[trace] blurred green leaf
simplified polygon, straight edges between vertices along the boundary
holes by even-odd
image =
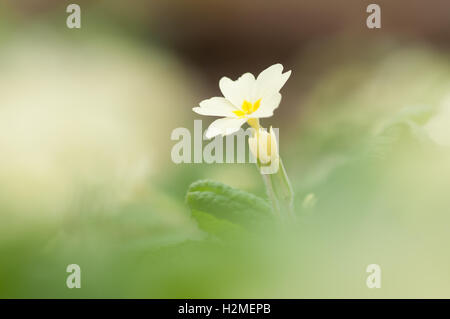
[[[192,214],[193,218],[197,221],[199,228],[208,233],[215,236],[215,237],[229,241],[237,238],[241,238],[243,235],[247,235],[245,229],[238,225],[231,222],[223,219],[219,219],[208,213],[207,213],[193,209]]]
[[[380,158],[385,158],[387,154],[401,147],[404,147],[410,145],[415,145],[415,148],[426,145],[429,141],[429,138],[423,127],[423,125],[429,118],[432,113],[432,108],[428,106],[411,106],[403,109],[398,112],[391,118],[382,123],[376,132],[372,141],[368,143],[368,152],[369,156],[374,156]]]

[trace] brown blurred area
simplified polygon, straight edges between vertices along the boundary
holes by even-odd
[[[382,30],[369,30],[365,23],[367,15],[366,6],[374,1],[349,0],[345,1],[295,1],[291,0],[271,1],[243,1],[237,2],[220,0],[211,2],[203,1],[178,1],[178,6],[166,2],[161,7],[162,12],[160,26],[166,31],[171,43],[187,58],[213,76],[228,73],[235,68],[244,69],[249,68],[255,72],[263,66],[278,61],[287,65],[307,43],[343,34],[351,36],[376,37],[382,35],[398,35],[410,38],[424,39],[440,44],[448,44],[450,37],[449,1],[377,1],[382,10]],[[239,75],[239,71],[231,72],[235,76]]]
[[[234,77],[245,71],[258,72],[261,68],[276,62],[280,62],[288,66],[306,44],[341,35],[360,38],[374,38],[388,36],[399,37],[404,39],[425,41],[441,47],[447,47],[450,42],[450,0],[400,0],[396,1],[388,0],[369,1],[355,0],[336,1],[330,0],[254,0],[238,1],[222,0],[208,1],[204,0],[136,1],[83,1],[76,1],[84,10],[97,10],[112,17],[120,27],[127,28],[127,24],[138,24],[145,28],[149,38],[155,37],[165,45],[173,49],[190,64],[196,67],[213,83],[224,74]],[[75,1],[43,0],[39,1],[16,1],[6,4],[17,9],[23,16],[44,14],[55,9],[64,10],[65,6]],[[366,8],[369,3],[376,3],[381,6],[382,28],[378,30],[369,30],[364,23],[367,17]],[[88,21],[84,21],[84,27],[88,27]]]

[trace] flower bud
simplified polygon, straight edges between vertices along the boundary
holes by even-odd
[[[249,148],[252,153],[256,158],[262,165],[269,165],[274,161],[278,161],[279,156],[278,151],[277,139],[271,126],[269,132],[265,129],[261,128],[254,133],[249,139]]]

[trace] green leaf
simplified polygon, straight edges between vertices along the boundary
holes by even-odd
[[[192,215],[197,222],[200,229],[221,239],[228,240],[233,240],[241,237],[248,234],[242,226],[233,223],[229,221],[223,219],[219,219],[208,213],[207,213],[193,209],[192,211]]]
[[[226,220],[230,222],[248,227],[252,227],[263,222],[272,217],[270,205],[265,200],[254,195],[238,189],[233,188],[224,184],[217,182],[205,180],[201,180],[190,185],[186,196],[186,200],[192,211],[199,211],[213,215],[216,219]]]

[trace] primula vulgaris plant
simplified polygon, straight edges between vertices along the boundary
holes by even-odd
[[[283,65],[275,64],[262,71],[257,77],[250,73],[245,73],[235,81],[223,76],[218,84],[224,97],[214,97],[201,101],[198,107],[194,107],[193,111],[202,115],[223,117],[212,122],[206,133],[206,138],[212,138],[219,135],[228,135],[237,132],[245,122],[252,128],[252,136],[248,139],[250,151],[257,160],[257,164],[264,180],[268,195],[271,201],[273,213],[283,220],[294,217],[293,206],[293,191],[285,169],[279,154],[277,140],[272,127],[268,131],[260,125],[259,119],[271,117],[274,111],[280,104],[281,96],[279,92],[290,76],[291,71],[283,73]]]

